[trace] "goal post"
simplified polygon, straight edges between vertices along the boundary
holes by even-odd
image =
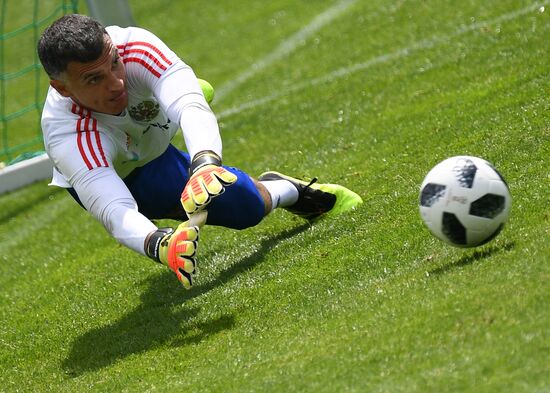
[[[130,7],[127,0],[86,0],[90,16],[96,19],[106,26],[115,25],[122,27],[134,26],[135,24]]]
[[[36,45],[41,32],[56,19],[65,14],[79,12],[79,0],[27,0],[20,2],[9,0],[0,0],[0,194],[19,188],[39,180],[43,180],[51,176],[53,166],[44,151],[40,122],[42,108],[48,87],[48,79],[39,61],[36,49]],[[114,24],[125,27],[134,24],[128,0],[85,0],[90,15],[106,25]]]

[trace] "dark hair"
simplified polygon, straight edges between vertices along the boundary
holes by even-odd
[[[103,52],[105,36],[107,33],[104,27],[97,21],[87,16],[78,14],[69,14],[60,18],[50,25],[42,34],[37,45],[38,54],[41,62],[46,72],[51,79],[57,79],[67,69],[68,63],[72,61],[82,62],[88,62],[93,61],[99,58]]]

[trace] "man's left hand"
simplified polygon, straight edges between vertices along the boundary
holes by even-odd
[[[151,258],[168,266],[176,275],[178,279],[186,289],[190,289],[193,284],[193,278],[196,268],[196,253],[199,237],[199,226],[189,226],[189,222],[184,222],[178,226],[175,230],[171,228],[159,228],[154,232],[150,233],[145,242],[145,250],[147,255]]]

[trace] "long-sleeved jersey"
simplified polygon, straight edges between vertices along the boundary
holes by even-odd
[[[106,29],[122,60],[126,71],[126,86],[128,94],[128,107],[118,116],[95,112],[80,106],[71,99],[61,95],[53,88],[49,89],[42,115],[42,127],[46,151],[54,164],[52,185],[74,188],[85,208],[104,225],[108,232],[124,245],[144,255],[144,241],[147,234],[156,229],[155,225],[138,212],[136,203],[122,179],[135,169],[153,160],[164,152],[177,131],[181,127],[188,152],[192,156],[202,150],[213,150],[221,156],[221,140],[216,119],[205,100],[193,70],[187,65],[157,37],[148,31],[134,27],[123,28],[111,26]]]

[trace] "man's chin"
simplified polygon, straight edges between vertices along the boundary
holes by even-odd
[[[117,103],[111,103],[110,107],[108,109],[105,113],[112,115],[118,115],[122,113],[126,108],[128,104],[128,100],[124,100],[123,102]]]

